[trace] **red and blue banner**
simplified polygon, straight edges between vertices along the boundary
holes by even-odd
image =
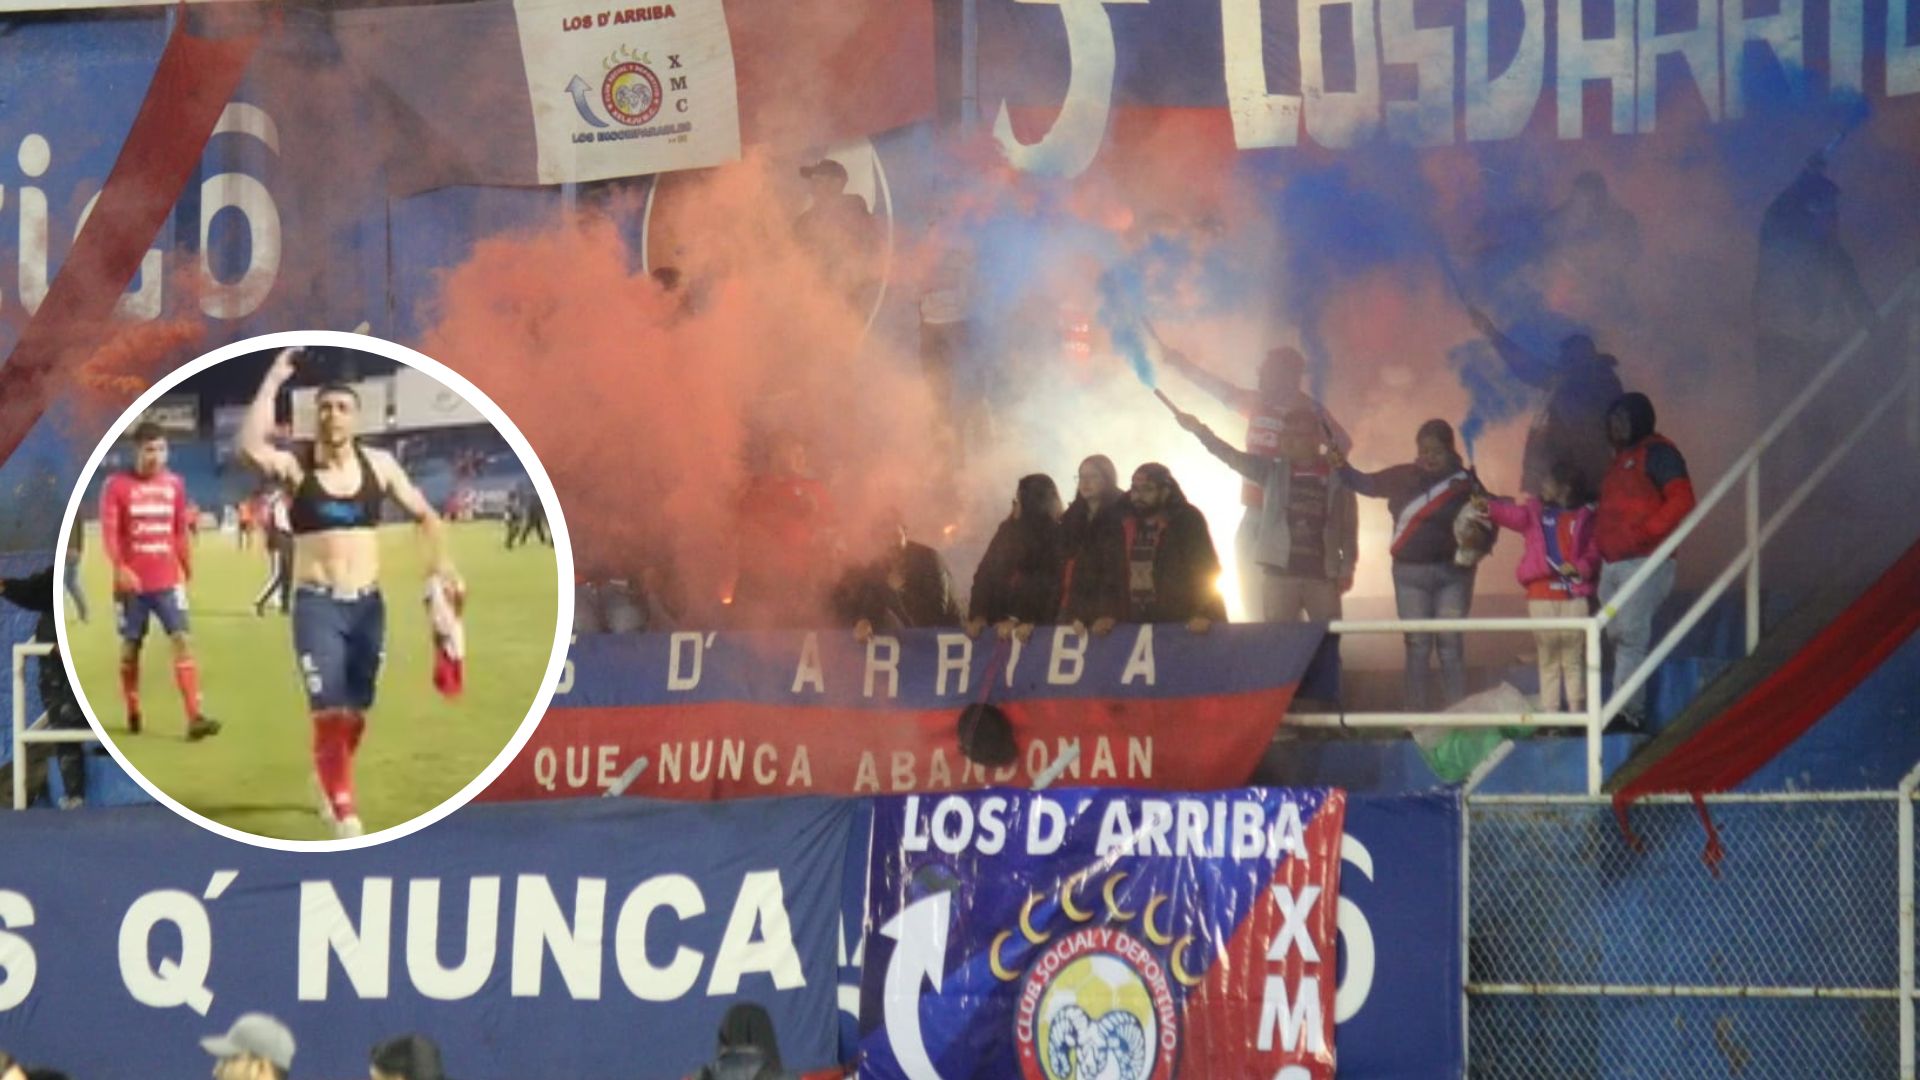
[[[1104,638],[1043,627],[1025,644],[951,632],[914,631],[858,643],[849,632],[604,635],[577,640],[561,688],[532,740],[483,797],[496,800],[556,798],[608,792],[690,799],[809,793],[882,794],[1028,784],[1069,753],[1061,781],[1079,786],[1204,790],[1244,784],[1266,750],[1325,631],[1319,624],[1218,626],[1204,635],[1165,625],[1124,626]],[[974,764],[961,754],[956,732],[960,711],[981,701],[999,707],[1010,721],[1018,758],[998,768]]]
[[[1243,789],[1168,797],[1140,791],[993,792],[886,799],[876,802],[870,860],[860,1020],[863,1077],[905,1080],[1269,1077],[1312,1080],[1334,1076],[1336,940],[1345,795],[1335,789]]]

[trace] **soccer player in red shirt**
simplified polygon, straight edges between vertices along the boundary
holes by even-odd
[[[186,585],[191,576],[188,507],[183,480],[167,469],[168,440],[158,426],[144,422],[134,429],[130,441],[136,452],[133,468],[110,476],[101,495],[102,546],[113,569],[115,603],[122,642],[120,672],[128,733],[139,734],[142,723],[139,695],[139,659],[150,617],[157,618],[172,644],[174,674],[188,717],[186,736],[191,742],[219,732],[220,723],[203,716],[197,667],[189,645]]]

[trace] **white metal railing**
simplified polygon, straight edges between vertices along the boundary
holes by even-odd
[[[1749,655],[1757,646],[1762,632],[1760,552],[1782,525],[1903,396],[1909,401],[1906,422],[1909,439],[1920,444],[1920,315],[1907,322],[1908,361],[1902,374],[1776,510],[1762,522],[1759,471],[1761,457],[1831,381],[1864,350],[1876,327],[1860,328],[1746,450],[1612,598],[1588,618],[1476,618],[1401,620],[1334,620],[1328,625],[1331,634],[1454,633],[1578,630],[1586,635],[1586,711],[1582,713],[1291,713],[1290,720],[1303,726],[1399,728],[1415,725],[1450,727],[1495,726],[1586,729],[1587,794],[1598,795],[1602,781],[1602,732],[1739,576],[1745,578],[1745,643]],[[1744,545],[1632,672],[1618,673],[1611,695],[1602,695],[1601,642],[1605,627],[1729,494],[1744,481]],[[1910,274],[1877,310],[1878,322],[1884,324],[1920,293],[1920,270]]]
[[[41,642],[15,643],[12,652],[11,677],[12,702],[11,717],[12,749],[12,805],[15,810],[25,810],[27,803],[27,775],[29,771],[28,750],[29,744],[97,742],[99,737],[92,729],[48,729],[41,726],[48,717],[45,711],[29,723],[26,717],[26,691],[25,670],[27,657],[41,657],[43,664],[53,652],[53,645]]]
[[[1602,733],[1606,724],[1598,691],[1586,695],[1586,712],[1506,713],[1441,712],[1412,714],[1403,712],[1289,713],[1290,722],[1313,727],[1404,728],[1416,723],[1424,726],[1576,728],[1585,730],[1589,794],[1598,794],[1601,770]],[[1587,687],[1598,688],[1601,684],[1600,636],[1603,624],[1597,617],[1527,618],[1523,617],[1469,618],[1450,619],[1392,620],[1333,620],[1329,625],[1329,634],[1436,632],[1502,632],[1568,630],[1583,632],[1586,640],[1585,677]]]
[[[1621,603],[1630,598],[1743,478],[1746,483],[1746,545],[1666,635],[1650,651],[1645,662],[1618,685],[1607,703],[1603,719],[1610,720],[1628,697],[1644,685],[1654,671],[1744,569],[1747,576],[1747,652],[1756,648],[1760,634],[1759,614],[1760,550],[1903,394],[1920,390],[1920,367],[1911,361],[1904,372],[1762,526],[1759,519],[1759,460],[1809,404],[1862,351],[1875,328],[1863,327],[1846,343],[1725,474],[1667,540],[1662,543],[1597,617],[1604,624],[1614,618]],[[1886,321],[1920,289],[1920,274],[1909,275],[1877,311],[1880,321]]]

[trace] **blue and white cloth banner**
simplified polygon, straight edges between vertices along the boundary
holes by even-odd
[[[264,1011],[288,1023],[297,1041],[294,1076],[365,1076],[368,1048],[380,1039],[417,1030],[442,1042],[450,1072],[466,1077],[673,1078],[692,1072],[712,1056],[721,1015],[735,1002],[756,1001],[772,1013],[789,1066],[811,1070],[836,1062],[836,932],[852,802],[793,798],[779,802],[686,805],[607,800],[467,809],[420,833],[365,851],[324,855],[282,853],[233,844],[157,809],[41,815],[0,828],[0,1045],[24,1061],[54,1065],[79,1078],[204,1076],[212,1063],[198,1043],[245,1012]]]

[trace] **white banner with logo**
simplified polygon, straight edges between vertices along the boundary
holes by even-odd
[[[195,434],[198,429],[198,397],[193,395],[170,395],[155,402],[141,417],[142,422],[155,424],[169,434]]]
[[[410,431],[415,429],[489,423],[486,417],[457,391],[445,385],[431,375],[410,367],[402,366],[394,374],[393,425],[397,431]]]
[[[536,131],[538,178],[545,183],[595,180],[717,165],[739,159],[741,148],[734,58],[721,0],[679,0],[628,7],[605,7],[572,0],[514,0]]]

